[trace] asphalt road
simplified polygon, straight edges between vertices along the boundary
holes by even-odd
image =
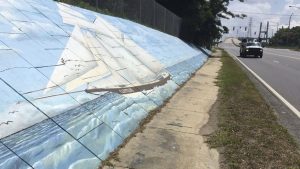
[[[264,48],[264,55],[262,59],[256,58],[238,58],[251,69],[265,81],[291,104],[297,109],[300,110],[300,52],[293,51],[286,49],[278,49]],[[239,48],[232,44],[228,44],[222,43],[224,44],[219,45],[232,55],[239,56]]]

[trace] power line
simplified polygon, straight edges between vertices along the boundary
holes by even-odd
[[[287,14],[273,13],[263,13],[255,12],[241,11],[230,11],[233,12],[247,13],[246,14],[248,13],[249,14],[264,15],[271,15],[280,16],[284,16],[288,17],[291,15]],[[295,16],[300,17],[300,15],[292,15]]]

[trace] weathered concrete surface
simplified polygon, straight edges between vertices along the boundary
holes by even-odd
[[[220,58],[211,58],[208,61],[169,101],[163,109],[156,115],[154,117],[152,121],[146,125],[142,133],[139,133],[128,142],[124,148],[120,149],[117,157],[110,161],[115,167],[103,167],[106,168],[123,168],[146,169],[203,169],[210,168],[212,169],[219,168],[219,153],[214,149],[209,149],[208,145],[204,142],[204,138],[200,133],[200,129],[208,122],[210,109],[217,99],[218,88],[215,84],[217,73],[221,66]]]

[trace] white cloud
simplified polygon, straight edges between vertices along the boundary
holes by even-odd
[[[265,29],[267,21],[271,22],[270,23],[270,36],[273,32],[275,33],[277,29],[277,23],[279,28],[283,26],[286,27],[288,26],[289,16],[293,11],[294,15],[292,18],[291,25],[292,27],[296,26],[300,26],[300,10],[296,8],[290,8],[289,5],[295,5],[300,6],[300,0],[287,0],[283,1],[273,0],[247,0],[243,3],[236,1],[232,1],[229,6],[229,10],[235,13],[245,13],[248,17],[243,20],[234,18],[229,20],[222,20],[223,25],[227,26],[230,30],[230,34],[224,36],[237,36],[235,35],[243,36],[246,32],[243,30],[239,30],[239,33],[237,33],[237,30],[233,31],[234,26],[239,29],[239,26],[244,26],[242,27],[248,26],[249,18],[253,17],[252,32],[258,32],[260,23],[262,21]]]
[[[0,114],[1,120],[0,118],[0,123],[10,121],[13,121],[7,125],[5,124],[4,124],[0,126],[0,138],[2,138],[12,134],[16,132],[31,126],[48,118],[41,112],[29,103],[24,101],[17,104],[12,104],[8,106],[6,110],[2,111]],[[69,103],[58,103],[54,105],[50,105],[49,103],[43,103],[41,102],[37,105],[43,110],[47,110],[47,115],[51,117],[55,116],[75,106]]]
[[[13,104],[8,107],[6,111],[1,112],[1,119],[0,123],[9,121],[13,121],[7,125],[4,124],[0,126],[0,138],[4,137],[23,129],[43,120],[47,118],[35,108],[31,105],[28,103],[22,102],[17,105]],[[10,112],[15,112],[13,113],[8,113]]]

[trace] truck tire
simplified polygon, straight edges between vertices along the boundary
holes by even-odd
[[[242,53],[241,52],[240,57],[244,57],[244,53]]]

